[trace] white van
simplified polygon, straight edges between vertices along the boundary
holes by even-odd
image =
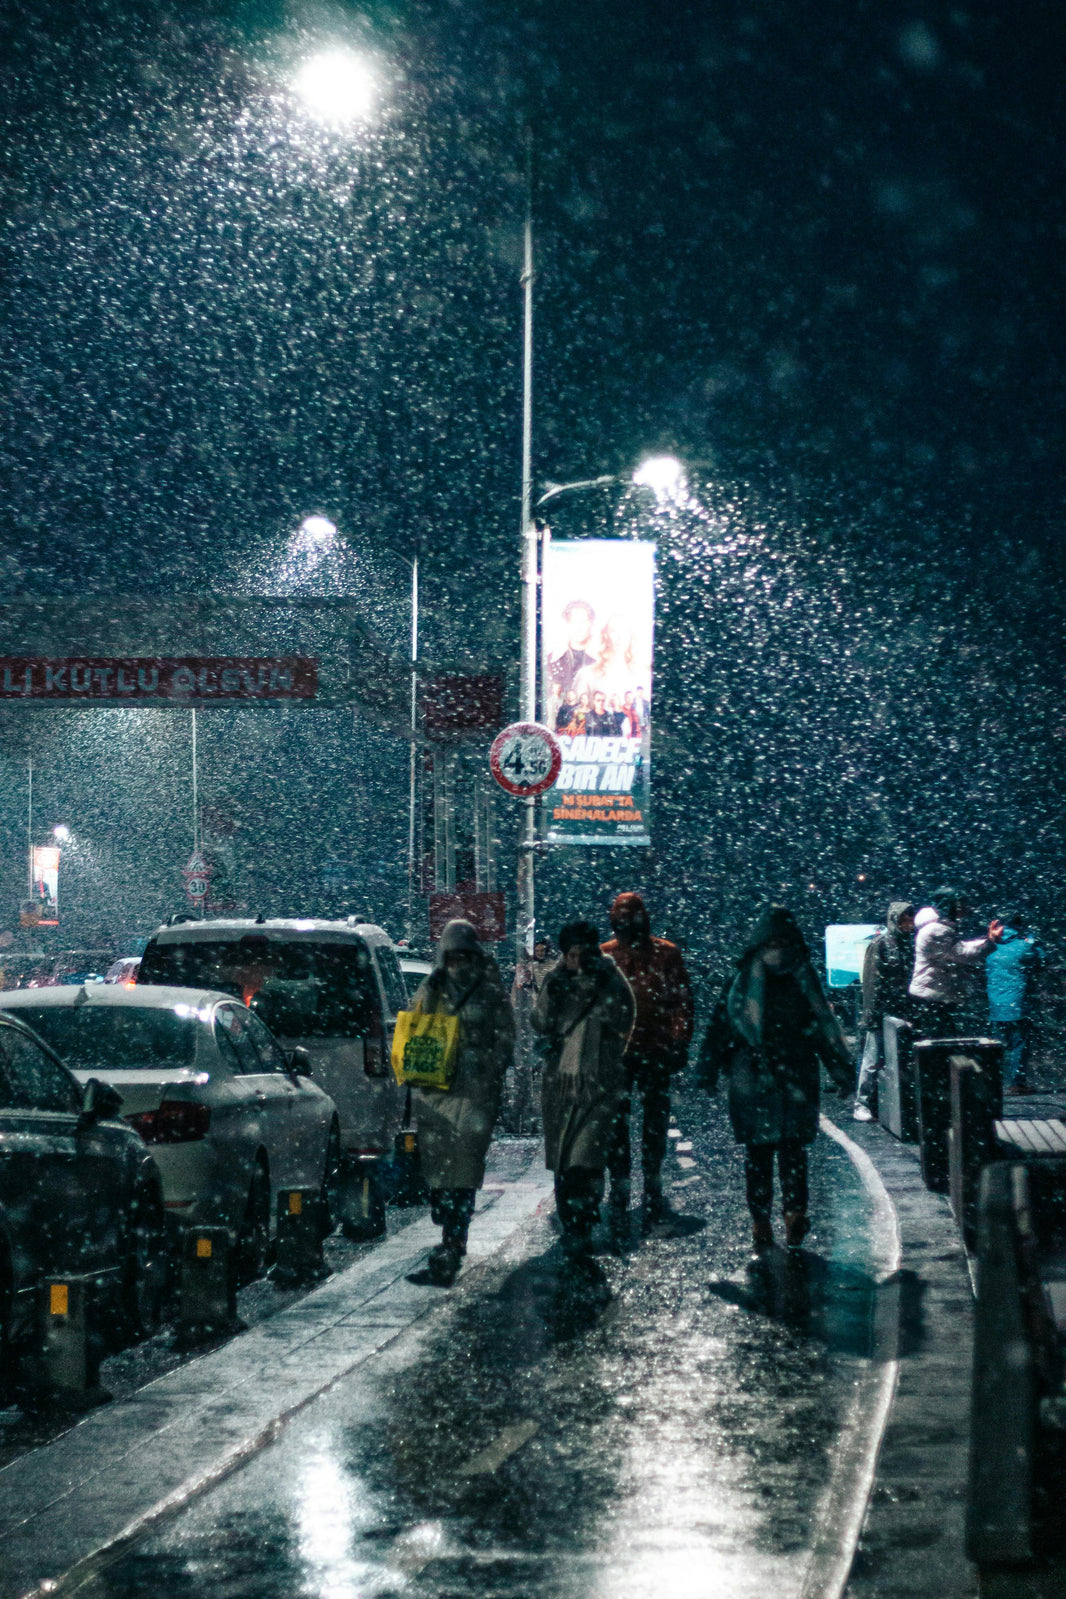
[[[150,937],[137,972],[137,984],[206,988],[234,995],[260,1016],[287,1051],[301,1045],[310,1058],[312,1079],[335,1103],[339,1117],[342,1156],[359,1163],[365,1191],[375,1185],[377,1163],[392,1152],[404,1107],[404,1091],[397,1085],[390,1064],[391,1039],[397,1013],[406,1003],[405,981],[390,939],[381,927],[355,920],[259,919],[184,920],[161,927]],[[368,1230],[380,1231],[384,1224],[382,1206],[373,1202],[367,1211]]]

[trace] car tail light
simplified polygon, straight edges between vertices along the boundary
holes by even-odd
[[[133,1114],[126,1117],[127,1122],[139,1133],[146,1143],[165,1144],[181,1143],[200,1140],[207,1136],[210,1126],[211,1112],[208,1106],[194,1102],[164,1100],[157,1110]]]
[[[386,1054],[382,1013],[375,1007],[371,1014],[370,1031],[364,1039],[364,1071],[367,1076],[374,1078],[383,1078],[389,1075],[389,1064]]]

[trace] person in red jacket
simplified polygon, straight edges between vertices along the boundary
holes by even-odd
[[[674,944],[651,935],[650,919],[641,896],[630,891],[617,896],[609,917],[614,937],[601,949],[614,960],[632,988],[636,1003],[636,1017],[625,1055],[628,1096],[620,1106],[607,1164],[610,1176],[609,1219],[612,1240],[619,1248],[627,1241],[631,1167],[630,1120],[633,1089],[639,1093],[643,1107],[642,1165],[644,1184],[642,1231],[646,1233],[670,1215],[662,1192],[661,1167],[666,1151],[670,1111],[670,1077],[685,1066],[693,1029],[694,1009],[693,993],[681,953]]]

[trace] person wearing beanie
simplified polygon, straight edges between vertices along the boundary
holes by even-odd
[[[639,893],[619,893],[610,910],[613,938],[603,945],[603,952],[614,960],[633,991],[637,1014],[625,1055],[626,1095],[620,1106],[608,1159],[610,1179],[609,1218],[613,1243],[622,1248],[627,1240],[631,1173],[630,1124],[633,1092],[640,1095],[643,1111],[641,1160],[643,1176],[642,1231],[646,1233],[670,1214],[662,1190],[661,1167],[666,1153],[670,1111],[670,1078],[686,1066],[694,1019],[694,995],[680,950],[667,940],[652,936],[649,914]]]
[[[857,1121],[872,1121],[878,1074],[884,1062],[883,1025],[887,1015],[907,1020],[911,1004],[908,988],[913,963],[915,907],[910,901],[889,903],[885,927],[866,948],[862,971],[862,1021],[865,1032],[853,1115]]]
[[[786,1244],[796,1250],[809,1232],[808,1149],[818,1130],[821,1064],[825,1066],[843,1098],[852,1095],[853,1070],[845,1040],[815,973],[806,942],[790,911],[780,905],[765,906],[715,1007],[700,1056],[700,1084],[713,1094],[721,1075],[729,1077],[729,1112],[735,1140],[745,1146],[746,1197],[752,1220],[755,1256],[761,1256],[775,1244],[771,1217],[775,1156],[777,1161]]]
[[[512,1061],[515,1036],[514,1017],[495,962],[483,949],[471,922],[454,918],[444,928],[437,949],[434,969],[415,992],[414,1009],[459,1016],[458,1056],[450,1087],[446,1090],[416,1085],[411,1092],[423,1178],[429,1188],[432,1220],[442,1228],[442,1242],[430,1252],[425,1271],[413,1274],[413,1279],[447,1287],[454,1282],[463,1258],[477,1190],[482,1186],[487,1152],[498,1112],[505,1073]]]
[[[932,894],[930,904],[919,910],[915,919],[916,934],[914,968],[909,987],[914,1023],[920,1035],[929,1038],[942,1038],[956,1035],[958,1008],[968,996],[970,971],[984,962],[996,947],[1003,931],[1002,923],[996,919],[989,923],[987,936],[964,941],[958,924],[965,908],[961,890],[944,885]]]
[[[636,1012],[632,991],[614,961],[601,953],[599,931],[590,922],[572,922],[561,930],[558,941],[563,960],[547,975],[531,1014],[532,1027],[543,1039],[547,1058],[541,1084],[546,1166],[554,1173],[556,1202],[565,1251],[576,1265],[587,1261],[603,1194],[605,1165],[620,1101],[625,1095],[624,1052]]]

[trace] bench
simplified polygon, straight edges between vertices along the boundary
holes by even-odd
[[[994,1120],[994,1134],[998,1147],[1006,1157],[1027,1160],[1066,1156],[1066,1122],[1057,1118],[1039,1120],[1012,1118]]]

